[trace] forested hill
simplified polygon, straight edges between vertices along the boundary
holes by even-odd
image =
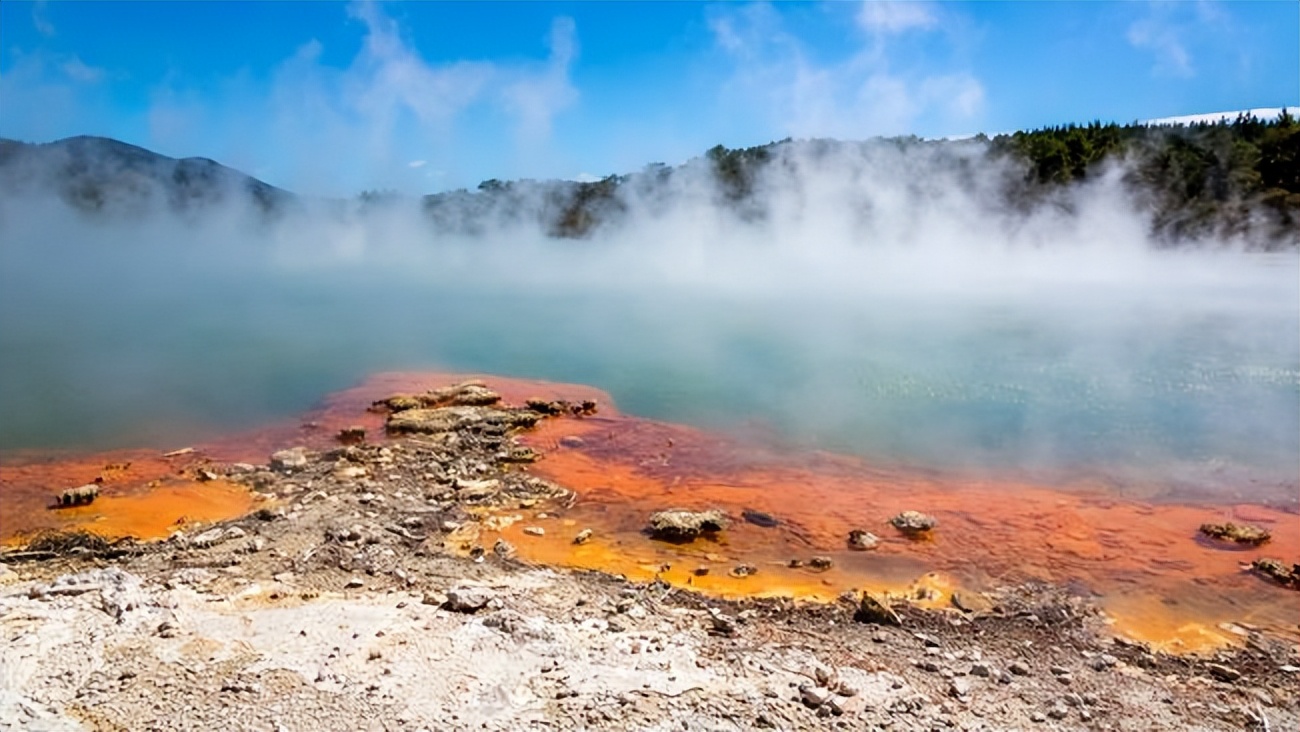
[[[639,172],[593,181],[485,181],[476,188],[423,196],[421,206],[435,233],[472,235],[515,225],[537,227],[554,238],[587,238],[604,229],[638,225],[638,215],[658,216],[697,205],[755,224],[777,215],[845,215],[865,231],[884,218],[919,221],[959,204],[975,205],[1010,222],[1042,212],[1071,216],[1092,188],[1120,194],[1109,205],[1134,208],[1146,218],[1153,240],[1164,246],[1232,242],[1258,249],[1300,248],[1300,125],[1285,109],[1276,119],[1262,120],[1246,114],[1230,121],[1184,125],[1108,124],[1071,125],[960,140],[925,140],[915,137],[876,138],[864,141],[786,140],[738,150],[717,146],[676,167],[652,163]],[[90,215],[140,215],[164,207],[179,211],[198,211],[242,201],[263,214],[275,214],[306,200],[203,158],[172,159],[113,139],[81,137],[40,145],[0,139],[0,198],[46,191]],[[409,200],[397,195],[366,192],[355,207],[362,212]],[[334,199],[327,209],[340,214],[353,205]]]
[[[652,164],[640,172],[591,182],[486,180],[474,192],[462,190],[424,197],[426,210],[443,229],[474,231],[490,220],[535,220],[555,237],[583,238],[606,226],[619,226],[634,202],[664,209],[673,197],[707,195],[751,221],[766,216],[773,190],[790,190],[790,180],[811,168],[832,169],[837,160],[870,158],[867,175],[906,177],[910,189],[935,188],[954,181],[978,191],[978,199],[1013,216],[1049,206],[1070,214],[1074,203],[1072,193],[1105,176],[1117,178],[1129,203],[1149,218],[1152,237],[1165,247],[1197,242],[1241,241],[1259,250],[1300,247],[1300,126],[1285,109],[1277,119],[1263,120],[1245,114],[1234,120],[1185,125],[1107,124],[1070,125],[967,140],[924,140],[915,137],[881,138],[860,142],[786,140],[739,150],[718,146],[679,167]],[[699,186],[700,172],[712,179],[712,187]]]
[[[79,136],[39,145],[0,138],[0,196],[18,196],[35,192],[54,194],[82,212],[140,216],[163,207],[176,212],[194,212],[234,202],[250,203],[265,214],[291,201],[291,194],[205,157],[176,159],[110,138]]]

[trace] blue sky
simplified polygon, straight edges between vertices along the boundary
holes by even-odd
[[[1251,2],[705,3],[586,2],[582,3],[18,2],[0,2],[0,136],[40,142],[78,134],[106,135],[175,156],[207,156],[300,192],[347,195],[372,187],[416,193],[474,186],[484,178],[573,178],[637,170],[651,162],[679,163],[718,143],[743,147],[789,136],[855,138],[910,133],[929,137],[1001,131],[1092,119],[1125,121],[1223,110],[1300,105],[1300,2]]]

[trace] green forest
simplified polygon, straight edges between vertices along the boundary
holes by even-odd
[[[730,149],[719,145],[684,166],[707,164],[715,180],[717,199],[745,218],[762,217],[764,209],[760,181],[781,159],[782,147],[795,144],[821,155],[832,155],[856,145],[891,145],[905,150],[928,148],[940,155],[977,145],[976,161],[1004,172],[997,192],[1007,210],[1026,212],[1038,206],[1070,207],[1069,190],[1101,175],[1118,175],[1134,206],[1149,216],[1152,237],[1163,246],[1176,246],[1191,242],[1242,240],[1261,250],[1300,247],[1300,125],[1285,109],[1277,119],[1261,120],[1245,114],[1230,121],[1186,125],[1106,124],[1066,125],[956,141],[929,141],[914,137],[879,138],[861,143],[784,140],[754,147]],[[666,187],[678,170],[656,163],[638,174],[610,176],[597,182],[485,181],[476,192],[462,191],[425,197],[426,210],[438,223],[463,227],[468,219],[525,209],[524,200],[541,195],[544,202],[537,214],[553,237],[586,238],[602,225],[616,223],[627,207],[623,193],[630,188],[643,195]],[[971,156],[952,154],[946,158],[974,181]]]

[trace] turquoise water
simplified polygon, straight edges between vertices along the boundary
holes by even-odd
[[[941,468],[1015,470],[1070,476],[1097,474],[1123,485],[1152,480],[1198,494],[1294,499],[1300,471],[1300,298],[1295,255],[1223,260],[1248,275],[1171,288],[1126,284],[1100,289],[1091,284],[979,296],[881,291],[720,292],[551,280],[544,285],[348,268],[324,273],[271,267],[221,267],[180,258],[156,265],[103,253],[67,258],[9,248],[0,272],[0,450],[174,445],[304,411],[326,395],[382,370],[435,369],[473,371],[592,384],[610,392],[625,412],[732,432],[775,444],[848,452],[894,463]]]

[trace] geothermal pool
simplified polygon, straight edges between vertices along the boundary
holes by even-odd
[[[604,538],[583,549],[506,534],[532,559],[650,578],[668,563],[683,584],[700,556],[647,543],[638,532],[647,511],[673,504],[752,508],[785,518],[775,533],[742,523],[713,554],[763,566],[762,581],[735,586],[712,572],[701,590],[831,597],[847,587],[974,589],[1022,579],[1044,579],[1095,593],[1132,635],[1192,647],[1224,641],[1223,622],[1247,622],[1294,636],[1295,594],[1242,572],[1241,563],[1261,554],[1300,559],[1300,255],[1221,252],[955,253],[817,248],[773,253],[744,241],[717,255],[678,248],[656,257],[605,242],[543,243],[534,250],[480,242],[390,262],[336,260],[184,228],[136,245],[134,229],[62,237],[32,223],[0,247],[0,512],[5,533],[72,524],[150,536],[249,509],[249,497],[218,481],[196,484],[184,464],[159,457],[162,451],[198,444],[217,459],[263,462],[272,450],[329,436],[301,429],[301,421],[357,421],[367,401],[433,378],[376,372],[482,372],[506,385],[536,378],[602,389],[618,410],[581,424],[558,422],[584,439],[584,449],[563,449],[551,427],[529,437],[548,456],[534,469],[580,491],[581,500],[563,520],[597,527]],[[936,514],[943,528],[933,543],[902,543],[882,527],[883,550],[866,557],[841,551],[850,522],[878,528],[891,512],[910,508]],[[1199,523],[1226,519],[1268,525],[1276,539],[1263,550],[1239,553],[1196,541]],[[132,469],[107,476],[103,501],[57,514],[43,509],[50,495],[129,460]],[[837,567],[824,575],[781,569],[790,558],[834,554]]]
[[[1116,492],[1294,504],[1300,496],[1300,278],[1296,255],[1224,260],[1237,276],[1166,285],[1067,283],[1043,291],[949,292],[700,292],[694,289],[646,291],[578,281],[553,287],[448,282],[438,278],[248,273],[241,276],[146,270],[118,263],[46,273],[0,266],[0,451],[164,446],[198,440],[301,414],[322,397],[385,370],[434,368],[588,384],[604,389],[628,414],[683,423],[778,447],[831,450],[901,467],[952,469],[1066,482],[1085,476],[1107,481]]]

